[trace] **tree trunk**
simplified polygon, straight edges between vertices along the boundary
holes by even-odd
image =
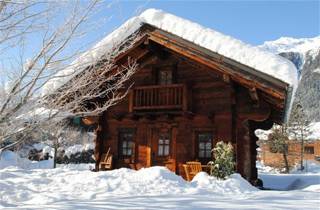
[[[283,154],[283,158],[285,165],[285,173],[289,173],[289,169],[288,156],[287,158],[288,155],[286,151],[284,151]]]
[[[56,159],[57,155],[57,148],[55,145],[54,149],[54,153],[53,162],[53,168],[56,168],[56,163],[57,157]]]
[[[301,143],[301,151],[299,152],[301,152],[300,156],[301,154],[300,159],[301,157],[300,162],[300,170],[303,171],[304,169],[303,163],[304,155],[304,139],[302,136]]]

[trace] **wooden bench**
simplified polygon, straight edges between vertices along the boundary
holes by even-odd
[[[194,161],[189,161],[191,162],[186,162],[186,164],[183,164],[184,169],[186,176],[187,181],[191,181],[196,174],[202,171],[202,166],[200,162]]]

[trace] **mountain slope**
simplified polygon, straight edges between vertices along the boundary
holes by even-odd
[[[258,47],[269,51],[273,53],[278,54],[290,60],[294,63],[298,70],[298,74],[300,77],[298,88],[296,93],[295,102],[300,102],[305,109],[309,120],[314,121],[320,121],[320,36],[312,38],[303,38],[299,39],[284,37],[274,41],[268,41]]]

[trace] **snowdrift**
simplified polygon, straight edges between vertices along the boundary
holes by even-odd
[[[38,169],[28,170],[15,167],[8,167],[0,170],[0,197],[3,203],[23,203],[32,204],[36,203],[45,204],[58,201],[62,199],[93,199],[97,197],[122,196],[145,196],[174,195],[178,194],[185,195],[199,195],[215,194],[220,196],[223,194],[240,194],[258,191],[239,175],[235,174],[226,180],[218,180],[209,176],[205,173],[199,173],[192,182],[188,182],[175,174],[164,167],[158,167],[144,168],[138,171],[124,168],[110,171],[92,172],[82,167],[78,168],[64,166],[63,168],[51,169]]]
[[[9,167],[25,169],[49,169],[53,167],[53,161],[52,159],[40,161],[31,161],[25,158],[21,158],[20,156],[13,152],[8,150],[4,151],[0,154],[0,170],[4,168]]]
[[[38,169],[38,165],[27,163],[31,169],[24,169],[18,166],[8,166],[9,163],[17,158],[12,152],[7,152],[0,160],[3,169],[0,169],[0,207],[19,209],[140,209],[185,209],[208,209],[215,207],[222,209],[247,209],[248,205],[252,206],[256,209],[275,209],[273,201],[276,201],[278,209],[293,205],[297,209],[302,209],[306,207],[313,207],[318,201],[314,200],[319,190],[319,184],[309,186],[301,191],[284,192],[274,191],[262,191],[253,187],[238,174],[234,174],[225,180],[219,180],[204,173],[199,173],[190,183],[163,167],[157,167],[145,168],[137,171],[124,168],[110,171],[92,172],[88,170],[91,164],[63,165],[55,169]],[[304,202],[295,203],[297,198],[304,198]],[[5,162],[8,167],[3,167]]]

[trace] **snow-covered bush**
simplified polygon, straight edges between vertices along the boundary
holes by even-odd
[[[222,179],[224,179],[234,173],[234,165],[235,167],[234,158],[234,154],[232,145],[230,143],[226,143],[222,141],[219,141],[216,145],[212,151],[213,152],[214,160],[209,162],[208,164],[210,168],[210,175]]]

